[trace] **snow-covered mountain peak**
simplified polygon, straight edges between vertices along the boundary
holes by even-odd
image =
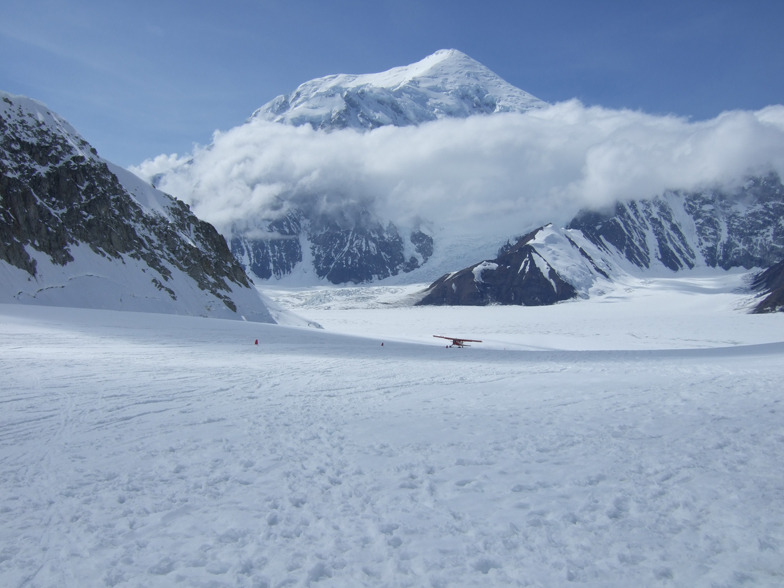
[[[0,90],[0,116],[14,126],[15,130],[19,137],[27,141],[34,142],[39,141],[41,133],[49,133],[65,140],[62,146],[85,158],[95,160],[99,159],[97,153],[79,133],[70,124],[39,101],[24,96],[14,95]]]
[[[321,83],[348,88],[357,88],[369,86],[394,90],[411,83],[421,85],[430,82],[426,85],[437,85],[445,88],[458,85],[463,80],[486,81],[495,86],[502,81],[487,68],[455,48],[437,51],[421,60],[410,65],[396,67],[381,73],[352,75],[348,74],[340,74],[314,80],[303,85],[317,85]]]
[[[255,112],[253,118],[295,125],[310,124],[313,128],[329,130],[343,128],[370,129],[385,125],[408,126],[443,118],[463,118],[476,114],[491,114],[497,112],[523,112],[544,106],[544,102],[524,91],[509,84],[484,66],[458,50],[449,49],[438,51],[415,63],[372,74],[337,74],[315,79],[302,84],[292,94],[279,96]]]
[[[441,74],[474,69],[485,68],[483,66],[458,50],[449,49],[438,51],[413,64],[394,68],[385,72],[356,77],[368,83],[381,86],[394,87],[402,85],[418,77],[428,77],[434,74]]]
[[[406,66],[399,66],[383,72],[367,74],[337,74],[321,77],[304,83],[298,88],[327,88],[331,87],[358,88],[365,86],[371,86],[393,90],[418,78],[434,77],[434,74],[440,74],[464,70],[483,68],[479,63],[459,51],[453,50],[440,50],[422,60]]]
[[[273,322],[269,310],[215,228],[197,218],[185,204],[145,183],[129,172],[102,159],[69,123],[36,100],[0,92],[0,236],[0,302],[182,314]]]

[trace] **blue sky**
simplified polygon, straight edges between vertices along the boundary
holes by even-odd
[[[335,73],[371,73],[414,62],[439,49],[456,48],[473,57],[511,83],[551,103],[577,98],[587,105],[634,109],[653,114],[673,113],[696,120],[709,119],[728,109],[754,110],[784,101],[784,2],[777,0],[550,0],[429,0],[225,0],[221,2],[158,0],[3,0],[0,26],[0,90],[35,97],[66,118],[107,159],[128,166],[162,153],[188,153],[195,144],[208,144],[215,129],[226,130],[242,123],[258,106],[312,78]]]

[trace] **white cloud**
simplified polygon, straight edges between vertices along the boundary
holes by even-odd
[[[501,239],[545,222],[566,223],[580,208],[604,206],[620,198],[648,198],[667,189],[693,189],[712,184],[738,182],[747,174],[775,171],[784,177],[784,106],[772,106],[756,112],[727,112],[712,120],[695,122],[675,116],[656,116],[638,112],[587,107],[574,100],[525,114],[508,114],[436,121],[417,127],[384,127],[365,134],[349,130],[328,133],[255,120],[225,132],[216,132],[212,145],[185,157],[161,156],[145,162],[133,171],[145,178],[164,173],[160,187],[192,205],[194,212],[226,233],[233,223],[253,225],[253,220],[272,215],[281,197],[295,204],[327,207],[344,198],[364,205],[404,227],[420,216],[444,227],[471,233],[495,232]]]

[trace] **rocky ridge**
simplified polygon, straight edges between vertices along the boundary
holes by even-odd
[[[784,190],[778,175],[749,176],[743,184],[730,188],[709,187],[690,191],[666,191],[656,196],[633,193],[606,209],[584,210],[560,227],[547,226],[531,232],[533,225],[519,227],[526,236],[513,239],[496,256],[443,276],[427,290],[423,304],[549,304],[573,297],[588,296],[595,285],[626,272],[670,272],[702,268],[767,268],[784,258]],[[247,270],[263,280],[285,279],[310,284],[322,279],[335,284],[359,284],[387,278],[431,280],[436,264],[439,272],[456,269],[466,262],[466,252],[477,250],[484,257],[509,235],[471,234],[470,218],[462,227],[445,226],[439,218],[417,218],[416,227],[398,227],[383,216],[384,206],[349,182],[341,183],[283,182],[272,203],[266,200],[255,217],[252,210],[230,229],[231,250]],[[290,94],[280,96],[256,111],[248,122],[236,129],[242,139],[271,131],[268,123],[317,129],[317,136],[346,128],[362,134],[384,126],[412,126],[446,118],[463,118],[509,112],[524,113],[547,106],[544,102],[514,87],[459,51],[444,49],[416,63],[375,74],[325,76],[303,84]],[[198,186],[200,170],[191,176],[172,168],[158,179],[171,172],[176,188]],[[249,194],[267,178],[250,175],[237,177]],[[189,170],[193,160],[182,159],[176,165]],[[488,193],[487,204],[493,205],[493,193]],[[522,185],[518,190],[542,190]],[[243,153],[252,162],[255,153]],[[421,213],[415,208],[407,219]]]
[[[279,96],[256,111],[251,118],[295,126],[306,125],[326,132],[349,128],[362,132],[385,126],[413,126],[444,118],[461,118],[505,112],[524,112],[543,107],[546,103],[504,81],[486,67],[459,51],[450,49],[439,51],[416,63],[374,74],[328,76],[307,82],[288,95]],[[282,217],[256,219],[249,227],[235,227],[229,240],[232,251],[248,270],[261,279],[281,278],[290,275],[298,267],[334,284],[351,283],[360,284],[412,271],[424,265],[433,253],[434,239],[424,225],[405,230],[374,213],[369,206],[347,203],[334,207],[328,215],[317,209],[296,206]]]
[[[586,297],[596,284],[625,272],[675,271],[699,268],[772,268],[756,279],[757,288],[774,293],[779,287],[776,270],[784,256],[784,186],[777,175],[750,178],[735,190],[711,189],[695,192],[669,192],[654,198],[618,202],[608,211],[582,211],[563,228],[543,227],[505,247],[494,260],[486,260],[439,279],[427,289],[419,304],[512,304],[535,305],[550,304],[579,296]],[[775,296],[761,310],[776,307]]]
[[[568,283],[537,249],[534,242],[539,234],[550,227],[542,227],[522,237],[513,244],[509,244],[501,250],[495,259],[482,261],[462,270],[442,276],[428,288],[418,305],[478,305],[501,304],[533,306],[548,305],[575,297],[578,293],[574,286]]]
[[[784,312],[784,259],[756,275],[752,283],[752,289],[758,293],[760,300],[754,308],[754,313]]]
[[[233,257],[225,241],[212,226],[196,218],[184,203],[153,189],[128,172],[101,159],[96,152],[68,123],[36,101],[3,93],[0,98],[0,260],[23,273],[6,270],[9,277],[2,292],[9,301],[56,304],[67,299],[67,305],[174,312],[267,321],[272,319],[243,269]]]
[[[233,236],[230,243],[232,252],[254,275],[262,279],[280,278],[293,272],[296,266],[309,257],[308,264],[318,277],[335,284],[369,282],[416,269],[433,254],[433,238],[421,230],[412,231],[404,240],[394,223],[389,222],[385,225],[367,210],[358,210],[356,219],[337,218],[327,215],[310,215],[302,209],[294,209],[279,219],[264,223],[262,231],[275,236],[260,238]]]

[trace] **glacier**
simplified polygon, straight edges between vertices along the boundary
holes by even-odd
[[[629,279],[591,300],[545,307],[411,307],[407,302],[414,286],[333,287],[267,290],[276,303],[324,325],[324,330],[184,316],[0,304],[0,403],[0,583],[9,586],[141,585],[340,586],[419,585],[659,586],[776,585],[784,572],[784,519],[776,501],[784,493],[781,394],[784,315],[749,315],[750,297],[740,291],[746,271],[707,275],[695,268],[669,278]],[[440,332],[484,341],[466,349],[446,349],[431,336]]]

